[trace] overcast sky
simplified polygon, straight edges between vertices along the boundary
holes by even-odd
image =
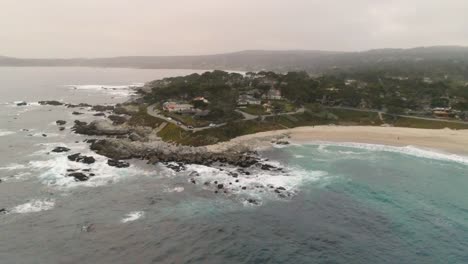
[[[436,45],[468,45],[468,0],[0,0],[0,55],[23,57],[98,57],[128,55],[182,55],[219,53],[251,49],[300,49],[352,51],[391,47],[401,48]]]

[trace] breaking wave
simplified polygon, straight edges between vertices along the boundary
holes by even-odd
[[[135,221],[143,217],[144,216],[144,212],[142,211],[135,211],[128,213],[121,221],[122,223],[126,223]]]
[[[33,200],[27,203],[19,205],[13,208],[12,208],[11,212],[14,213],[24,214],[27,213],[32,213],[49,210],[52,209],[55,205],[55,200],[51,199],[49,200]]]
[[[331,146],[343,147],[359,149],[371,151],[376,151],[397,153],[423,158],[445,161],[460,163],[468,165],[468,157],[454,154],[443,153],[432,150],[428,150],[419,148],[412,146],[407,146],[401,147],[384,145],[374,144],[360,143],[346,142],[342,143],[338,142],[312,142],[306,145],[318,145],[318,149],[326,151],[326,147]],[[361,153],[350,151],[341,151],[340,154],[361,154]]]

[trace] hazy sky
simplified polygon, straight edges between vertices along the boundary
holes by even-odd
[[[468,0],[0,0],[0,55],[24,57],[94,57],[128,55],[179,55],[219,53],[250,49],[296,49],[341,50],[345,51],[389,47],[407,47],[437,45],[468,45]]]

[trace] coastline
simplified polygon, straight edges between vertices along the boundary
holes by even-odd
[[[346,142],[387,145],[399,147],[406,146],[414,146],[422,149],[460,155],[468,156],[468,130],[434,129],[420,129],[414,128],[392,127],[358,126],[318,126],[312,127],[308,126],[289,129],[263,132],[243,136],[235,138],[230,141],[208,146],[209,150],[221,152],[233,149],[253,147],[257,149],[267,148],[271,146],[271,141],[279,140],[286,137],[293,143],[302,144],[314,142],[336,142],[341,143]]]

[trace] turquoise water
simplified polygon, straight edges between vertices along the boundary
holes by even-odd
[[[274,164],[280,163],[287,168],[285,173],[253,170],[251,176],[239,175],[240,185],[249,187],[229,194],[216,193],[202,184],[193,184],[190,180],[192,170],[198,172],[200,182],[217,180],[227,186],[234,179],[226,173],[227,167],[213,168],[188,165],[189,171],[177,173],[139,161],[131,161],[132,167],[125,169],[112,169],[106,165],[106,159],[91,152],[83,137],[72,133],[69,128],[75,119],[87,120],[93,118],[91,111],[78,117],[71,114],[74,109],[33,104],[26,107],[17,107],[14,101],[60,100],[76,103],[116,103],[127,99],[127,95],[100,89],[105,85],[123,85],[147,81],[164,76],[180,75],[182,71],[78,68],[0,68],[0,190],[0,209],[6,208],[10,213],[0,213],[0,263],[276,263],[445,263],[468,263],[468,158],[425,151],[410,147],[398,148],[374,145],[318,143],[277,148],[261,153]],[[69,162],[65,154],[48,154],[56,146],[66,146],[77,152],[93,155],[98,161],[91,167],[96,174],[91,184],[66,181],[65,171],[79,165]],[[280,198],[274,191],[266,191],[256,185],[283,187],[292,194],[290,198]],[[59,119],[68,121],[67,130],[59,132],[55,123]],[[246,198],[255,198],[260,205],[245,204]],[[69,89],[70,84],[82,85],[84,89]]]
[[[335,218],[342,220],[341,224],[328,231],[331,237],[344,233],[350,245],[345,251],[351,251],[353,257],[348,259],[343,256],[330,257],[331,261],[335,260],[339,263],[401,263],[468,263],[468,167],[465,159],[451,155],[441,155],[412,148],[401,148],[355,144],[349,147],[344,144],[312,144],[303,146],[293,146],[280,150],[290,165],[310,171],[323,171],[328,174],[320,180],[302,187],[304,202],[311,203],[325,202],[331,206],[330,210],[336,210],[336,215],[330,215],[331,222]],[[349,215],[340,215],[341,208],[343,212]],[[349,212],[349,208],[354,208],[353,212]],[[324,197],[335,197],[330,200]],[[339,204],[340,199],[345,202]]]

